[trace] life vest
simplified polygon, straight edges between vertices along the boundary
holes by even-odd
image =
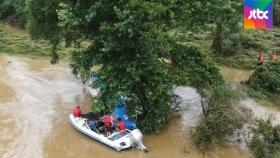
[[[265,56],[261,55],[258,57],[258,62],[262,64],[264,61],[264,57]]]
[[[105,115],[102,119],[102,121],[106,127],[112,127],[112,119],[109,115]]]
[[[119,131],[125,130],[126,126],[125,127],[125,122],[123,120],[118,122],[118,127]]]
[[[81,116],[81,112],[80,108],[75,108],[72,113],[73,113],[73,116],[76,117],[80,117]]]
[[[271,61],[273,61],[277,60],[277,58],[276,54],[272,54],[274,55],[271,55]]]

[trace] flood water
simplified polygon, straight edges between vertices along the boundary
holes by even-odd
[[[89,111],[92,101],[88,93],[80,82],[71,75],[71,72],[66,65],[59,65],[51,66],[47,60],[41,59],[32,60],[27,58],[4,55],[0,55],[0,124],[1,128],[0,133],[0,157],[5,158],[55,158],[59,157],[68,158],[87,158],[92,157],[101,158],[105,157],[138,158],[153,158],[157,157],[168,158],[172,157],[177,158],[238,158],[247,158],[252,157],[250,153],[244,149],[240,149],[232,144],[225,147],[214,147],[204,154],[194,143],[192,134],[193,128],[201,116],[200,98],[194,89],[186,87],[178,87],[175,92],[183,97],[182,112],[174,116],[166,126],[164,126],[160,133],[156,133],[149,135],[145,135],[145,144],[149,150],[148,154],[134,149],[121,152],[117,152],[81,134],[72,127],[68,120],[68,115],[72,108],[77,105],[81,105],[83,111]]]
[[[204,153],[195,145],[193,138],[192,132],[197,123],[202,116],[202,112],[200,102],[200,97],[193,88],[185,87],[180,87],[176,88],[175,92],[182,97],[183,101],[181,107],[183,111],[175,115],[168,124],[163,127],[160,133],[156,133],[144,136],[144,142],[149,150],[148,154],[134,149],[121,152],[117,152],[81,134],[72,127],[68,120],[68,115],[75,105],[80,105],[84,112],[89,111],[92,104],[92,100],[88,93],[81,83],[71,75],[71,72],[65,63],[61,65],[49,66],[49,61],[44,59],[33,59],[4,55],[0,55],[0,142],[0,158],[88,158],[92,157],[101,158],[111,157],[118,158],[155,158],[159,157],[164,158],[249,158],[253,157],[246,149],[233,145],[229,144],[222,147],[216,146]],[[238,82],[247,80],[252,72],[233,69],[222,67],[221,72],[227,81],[234,82]],[[5,31],[18,36],[27,36],[26,32],[5,24]],[[244,106],[250,104],[255,105],[255,102],[243,101]]]
[[[239,83],[243,81],[247,81],[249,79],[253,72],[253,70],[241,70],[232,68],[224,67],[220,67],[220,72],[226,81],[232,83]]]

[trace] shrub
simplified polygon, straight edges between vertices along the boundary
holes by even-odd
[[[257,68],[254,73],[250,78],[248,82],[250,88],[251,88],[254,90],[261,91],[268,95],[272,94],[272,95],[280,93],[280,63],[279,61],[277,62],[269,63],[264,65]]]
[[[250,147],[257,158],[278,158],[280,154],[280,125],[273,127],[270,121],[259,121],[256,129],[255,130],[254,135],[250,144]]]
[[[206,116],[202,119],[199,125],[197,126],[196,131],[196,139],[197,143],[201,146],[206,147],[212,144],[217,143],[224,140],[225,137],[231,135],[235,130],[236,129],[241,128],[242,124],[242,120],[241,117],[233,106],[237,101],[238,99],[237,97],[232,90],[227,88],[228,87],[221,86],[217,86],[219,87],[214,87],[209,98],[209,108],[208,108]]]

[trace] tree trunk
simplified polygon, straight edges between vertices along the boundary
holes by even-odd
[[[214,33],[214,37],[212,45],[212,49],[214,50],[214,53],[219,54],[219,55],[223,53],[222,40],[223,42],[222,33],[223,27],[221,23],[218,23],[216,29]]]

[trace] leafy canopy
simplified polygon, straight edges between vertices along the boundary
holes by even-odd
[[[271,123],[270,121],[259,121],[257,125],[257,127],[254,132],[254,135],[250,144],[250,147],[257,158],[275,158],[279,157],[280,151],[280,126],[278,125],[274,127]]]
[[[250,87],[251,88],[255,90],[261,91],[268,95],[275,95],[280,93],[280,74],[279,76],[280,71],[279,66],[280,68],[280,62],[278,61],[275,62],[267,63],[265,65],[258,67],[257,68],[254,73],[250,78],[248,82],[248,83]]]
[[[187,20],[185,18],[190,16],[190,12],[186,8],[189,4],[184,0],[125,0],[116,1],[106,0],[87,0],[81,1],[77,0],[51,1],[43,1],[31,0],[28,4],[30,21],[28,26],[33,38],[40,37],[50,39],[56,42],[61,37],[65,38],[66,45],[74,48],[71,54],[70,63],[74,74],[81,76],[84,81],[90,76],[92,67],[98,65],[102,65],[101,69],[97,72],[101,79],[101,93],[93,107],[94,111],[99,112],[110,111],[114,105],[117,97],[122,94],[126,99],[130,113],[141,128],[148,132],[159,130],[161,126],[167,122],[171,113],[171,105],[175,103],[177,98],[173,92],[174,85],[179,84],[188,84],[203,88],[217,83],[223,84],[222,78],[219,74],[217,67],[210,58],[203,54],[200,49],[192,46],[184,46],[176,42],[173,38],[169,36],[168,32],[180,25],[186,25]],[[82,46],[86,43],[87,46]]]

